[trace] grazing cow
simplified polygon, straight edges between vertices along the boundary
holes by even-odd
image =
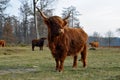
[[[88,44],[91,45],[92,48],[98,48],[99,46],[99,42],[97,41],[93,41]]]
[[[40,50],[43,50],[44,41],[46,38],[44,36],[43,38],[37,39],[32,40],[32,51],[34,51],[34,47],[36,46],[40,48]]]
[[[5,42],[6,44],[5,40],[0,40],[0,46],[5,47]]]
[[[86,45],[87,43],[88,35],[84,32],[82,28],[69,28],[68,26],[68,22],[65,20],[67,20],[69,16],[65,17],[67,18],[62,19],[61,17],[57,16],[52,16],[48,18],[48,17],[43,14],[45,13],[43,13],[37,8],[44,21],[48,28],[48,44],[49,48],[51,51],[51,53],[55,59],[56,63],[56,70],[60,72],[63,71],[64,61],[67,56],[72,56],[74,57],[73,64],[73,68],[77,68],[77,62],[78,54],[81,53],[82,63],[83,61],[83,67],[86,67],[86,63],[87,49],[87,45]]]

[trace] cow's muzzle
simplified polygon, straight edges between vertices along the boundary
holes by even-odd
[[[59,34],[64,33],[64,29],[59,29]]]

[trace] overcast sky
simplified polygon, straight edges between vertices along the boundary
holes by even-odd
[[[112,31],[114,34],[114,36],[118,36],[116,30],[118,28],[120,28],[120,0],[58,0],[57,5],[54,7],[56,8],[55,15],[60,15],[62,12],[63,8],[67,8],[67,7],[71,6],[71,5],[76,7],[77,11],[79,11],[81,15],[79,16],[80,22],[80,24],[86,32],[90,35],[94,34],[93,33],[93,32],[97,32],[101,34],[102,36],[106,36],[105,35],[108,31]],[[12,4],[12,7],[11,12],[14,11],[18,10],[18,5],[20,5],[15,3],[19,1],[20,0],[11,0]],[[15,12],[14,14],[16,14]],[[119,36],[120,38],[120,35]]]

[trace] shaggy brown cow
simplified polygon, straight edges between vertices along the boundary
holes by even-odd
[[[73,64],[73,68],[76,68],[77,66],[77,62],[78,54],[81,53],[82,63],[83,61],[83,67],[86,67],[86,63],[87,49],[87,44],[86,46],[88,37],[87,34],[82,30],[84,29],[78,28],[69,28],[67,24],[68,24],[67,21],[66,21],[69,16],[67,16],[67,17],[63,19],[57,16],[47,17],[37,8],[44,21],[48,28],[48,41],[49,47],[54,58],[55,58],[56,64],[56,70],[60,72],[63,71],[64,59],[65,61],[66,56],[72,56],[74,57]]]
[[[88,44],[91,45],[91,47],[95,48],[99,47],[99,42],[97,41],[93,41]]]
[[[42,37],[44,38],[36,39],[32,40],[32,51],[34,51],[34,47],[36,46],[40,48],[40,50],[43,50],[44,40],[47,38]]]
[[[0,40],[0,46],[5,47],[5,42],[6,44],[5,40]]]

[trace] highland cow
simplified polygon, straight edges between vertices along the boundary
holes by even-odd
[[[81,54],[81,58],[83,63],[83,67],[86,67],[86,63],[87,51],[87,42],[88,36],[85,31],[81,28],[70,28],[68,25],[67,19],[69,18],[69,14],[66,18],[62,19],[61,17],[57,16],[53,16],[49,17],[45,16],[43,12],[42,12],[37,8],[44,21],[44,22],[47,26],[48,30],[48,42],[49,48],[51,51],[52,56],[55,58],[56,66],[56,70],[60,72],[64,70],[64,61],[67,56],[72,56],[74,57],[73,64],[73,68],[76,68],[77,66],[77,60],[79,52]]]

